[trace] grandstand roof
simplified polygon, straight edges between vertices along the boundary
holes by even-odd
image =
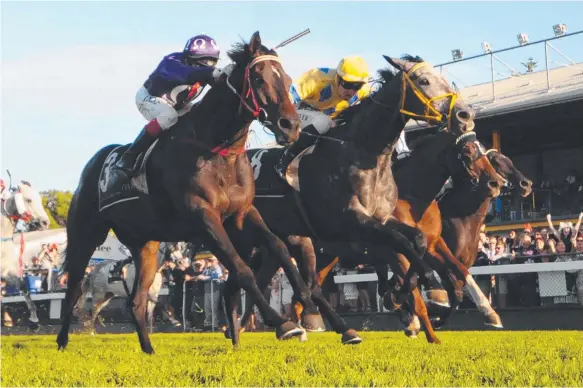
[[[460,93],[463,98],[476,112],[476,118],[482,118],[571,101],[583,99],[583,62],[576,65],[557,68],[549,70],[550,89],[547,91],[547,74],[545,70],[508,78],[494,82],[496,99],[492,100],[492,83],[485,83],[460,89]],[[406,125],[406,130],[412,131],[429,127],[424,123],[411,121]]]

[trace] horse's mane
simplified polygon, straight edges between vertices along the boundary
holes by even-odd
[[[232,61],[238,64],[247,63],[250,61],[249,48],[249,44],[244,42],[238,42],[232,45],[232,49],[228,50],[227,54]],[[267,55],[271,55],[278,56],[278,54],[273,50],[266,47],[262,45],[261,47],[262,51],[266,52]]]
[[[358,104],[353,105],[347,108],[339,114],[337,119],[340,121],[348,121],[352,117],[362,108],[370,103],[372,97],[368,96]],[[377,71],[377,75],[381,78],[376,80],[372,83],[380,83],[383,85],[388,83],[396,76],[397,72],[393,71],[392,69],[387,67],[388,68],[383,68]],[[422,58],[418,56],[414,56],[407,54],[405,54],[400,57],[401,60],[418,63],[425,62]]]

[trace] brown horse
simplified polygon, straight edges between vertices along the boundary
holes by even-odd
[[[256,118],[270,125],[281,145],[298,139],[300,121],[288,93],[291,80],[284,70],[276,53],[262,45],[259,33],[255,33],[249,44],[238,44],[228,54],[237,67],[227,79],[214,85],[199,104],[180,119],[170,133],[165,133],[146,158],[148,195],[134,191],[121,203],[104,205],[100,199],[100,189],[107,187],[108,169],[124,147],[113,145],[104,147],[90,160],[83,170],[79,186],[72,200],[67,226],[68,244],[64,269],[69,275],[62,327],[57,339],[59,348],[66,348],[72,310],[81,293],[81,283],[85,269],[93,251],[104,241],[109,230],[113,229],[120,241],[129,248],[136,262],[137,274],[132,294],[132,314],[142,350],[147,353],[154,353],[147,331],[145,315],[149,289],[154,279],[159,241],[183,241],[202,242],[229,271],[226,302],[227,311],[232,308],[234,294],[242,287],[258,307],[267,325],[275,328],[277,337],[283,339],[303,334],[303,330],[283,318],[271,308],[258,288],[254,275],[238,253],[237,236],[245,223],[252,234],[253,244],[266,247],[286,269],[300,300],[306,303],[306,309],[317,313],[308,289],[293,265],[285,244],[270,231],[253,205],[254,191],[253,171],[243,149],[251,122]],[[232,329],[235,325],[231,314],[227,318]]]
[[[417,272],[425,284],[448,303],[447,293],[422,259],[426,249],[426,238],[420,230],[405,224],[391,216],[397,199],[397,189],[392,175],[391,158],[395,144],[407,121],[412,118],[440,124],[458,136],[473,128],[474,113],[451,89],[445,80],[436,73],[431,65],[419,58],[407,56],[402,59],[384,57],[399,72],[395,75],[389,70],[381,71],[382,85],[374,95],[342,113],[340,119],[346,123],[332,130],[318,141],[311,153],[304,156],[299,163],[299,193],[283,183],[276,174],[270,174],[282,150],[274,149],[248,150],[249,158],[266,166],[256,173],[257,194],[254,203],[272,230],[289,243],[296,259],[304,252],[314,250],[310,238],[327,241],[352,241],[372,245],[386,246],[406,255],[412,266],[401,289],[396,291],[399,299],[405,299],[416,285]],[[304,276],[313,287],[312,295],[320,310],[329,317],[330,308],[316,282],[315,262],[312,255],[305,255],[298,263]],[[355,332],[344,325],[338,325],[334,330],[343,335],[343,343],[361,342]],[[277,268],[258,272],[258,282],[264,289]],[[390,257],[376,256],[379,263],[390,264]],[[295,246],[289,239],[295,236],[303,236]],[[265,195],[259,195],[259,189],[266,189]],[[268,192],[271,187],[276,187],[275,193]]]
[[[399,191],[399,197],[393,215],[397,219],[410,226],[420,228],[427,236],[427,252],[432,255],[437,253],[439,238],[433,234],[434,225],[422,221],[436,218],[428,214],[440,210],[427,208],[432,203],[449,176],[462,176],[477,183],[481,180],[488,186],[490,195],[495,196],[499,195],[503,181],[493,168],[473,132],[466,133],[458,138],[447,132],[442,131],[434,136],[428,136],[411,145],[413,151],[408,158],[397,162],[392,168]],[[422,320],[427,340],[432,343],[439,343],[432,328],[427,310],[418,289],[413,292],[414,301],[413,306],[415,312]],[[387,266],[377,266],[379,274],[379,294],[384,296],[388,287]],[[409,262],[399,255],[399,266],[393,269],[401,280],[409,269]],[[365,255],[358,256],[358,261],[366,260],[366,256],[395,254],[389,250],[384,252],[374,248]],[[342,256],[341,250],[347,251],[345,247],[336,253]],[[456,261],[450,252],[451,260]],[[418,179],[411,179],[412,175]]]
[[[459,263],[466,269],[471,268],[477,257],[479,234],[487,213],[492,197],[487,194],[484,187],[471,187],[465,182],[453,178],[453,188],[446,192],[440,201],[433,203],[432,207],[438,207],[442,217],[442,230],[441,235],[442,239],[451,250]],[[498,173],[516,189],[522,197],[528,196],[532,191],[532,181],[515,167],[511,159],[494,149],[486,151],[490,161]],[[468,274],[466,289],[479,310],[485,317],[485,325],[501,328],[502,324],[500,317],[492,308],[488,300],[483,294],[469,273]],[[451,306],[447,313],[435,319],[434,322],[439,326],[444,324],[446,318],[454,312],[459,299],[453,300],[450,294]],[[443,268],[443,263],[441,262],[434,267],[440,272]]]

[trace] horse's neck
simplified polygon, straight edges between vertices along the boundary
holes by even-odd
[[[411,155],[394,173],[396,182],[399,189],[399,197],[405,199],[414,199],[418,206],[424,205],[428,207],[443,187],[449,176],[448,172],[441,160],[443,157],[443,149],[435,150],[435,158],[428,158],[424,149],[416,150]],[[435,147],[444,148],[440,143],[434,142]],[[418,209],[422,214],[424,209]]]
[[[461,192],[462,190],[457,191],[454,189],[449,196],[448,194],[440,204],[440,209],[445,218],[455,218],[459,219],[464,229],[473,237],[478,236],[480,228],[484,223],[488,208],[492,198],[485,196],[480,196],[476,193]]]
[[[242,117],[239,97],[224,84],[216,84],[205,96],[197,107],[187,114],[188,116],[186,119],[191,121],[190,127],[193,127],[196,134],[196,139],[206,144],[214,146],[229,140],[236,139],[240,132],[244,130],[249,124]]]
[[[14,197],[10,197],[7,199],[1,201],[1,208],[0,215],[1,219],[0,224],[1,229],[0,233],[0,237],[5,238],[11,238],[14,233],[14,225],[10,216],[16,209],[14,202]]]
[[[405,126],[405,122],[403,120],[399,110],[401,99],[401,93],[388,90],[379,90],[377,93],[371,96],[367,106],[355,114],[349,128],[350,136],[354,142],[361,145],[366,151],[372,155],[379,156],[383,154],[392,154],[393,149],[392,145],[396,142]],[[383,86],[383,88],[395,88],[391,85],[396,81],[392,81],[388,84]],[[380,97],[381,93],[389,95],[382,99]]]

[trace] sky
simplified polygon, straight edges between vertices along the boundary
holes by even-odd
[[[569,32],[583,30],[583,2],[235,2],[85,1],[49,2],[1,1],[1,74],[0,114],[1,138],[0,177],[7,178],[6,169],[10,169],[14,180],[28,180],[38,189],[75,190],[82,169],[95,152],[107,144],[132,142],[146,122],[135,106],[135,94],[164,55],[181,50],[189,37],[202,33],[214,36],[222,51],[221,67],[228,63],[226,52],[233,42],[249,39],[254,31],[259,30],[264,44],[270,47],[309,27],[311,33],[278,51],[288,74],[294,78],[314,67],[335,67],[344,55],[362,55],[373,71],[386,66],[382,54],[397,57],[405,53],[419,55],[433,64],[451,61],[451,49],[460,48],[466,57],[481,53],[481,41],[489,41],[495,49],[515,46],[517,33],[527,33],[531,41],[553,37],[553,24],[566,23]],[[459,87],[489,81],[488,58],[451,65],[444,74]],[[539,61],[539,69],[544,69],[544,45],[538,45],[500,54],[500,58],[520,71],[525,70],[520,63],[532,56]],[[553,42],[554,46],[577,62],[583,61],[583,34]],[[258,135],[256,142],[272,141],[261,127],[254,126]],[[568,62],[556,54],[551,54],[551,66]],[[498,79],[510,72],[502,66],[496,65]]]

